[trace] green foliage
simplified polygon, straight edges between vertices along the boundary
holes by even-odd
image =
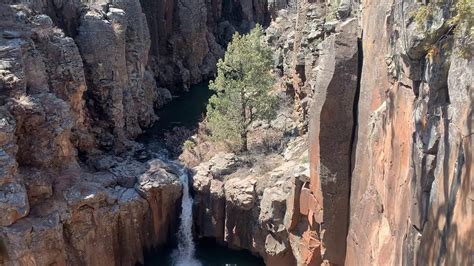
[[[337,11],[340,4],[340,0],[334,0],[332,1],[328,1],[326,5],[326,21],[329,21],[337,19]]]
[[[428,32],[425,28],[428,22],[432,20],[437,9],[444,9],[448,7],[451,12],[452,17],[446,21],[445,26],[452,28],[455,28],[456,35],[461,42],[459,53],[461,57],[468,58],[472,57],[474,34],[474,0],[458,0],[451,6],[451,1],[445,0],[435,0],[426,5],[422,5],[414,12],[411,15],[417,26],[418,30],[423,32],[429,36],[433,32]]]
[[[460,38],[461,46],[459,51],[459,55],[464,58],[472,58],[474,47],[473,41],[474,39],[474,0],[458,0],[455,5],[454,12],[455,10],[456,15],[447,22],[457,26],[456,35]]]
[[[248,128],[251,123],[257,119],[270,119],[274,117],[275,111],[276,97],[272,96],[270,92],[274,82],[271,72],[272,68],[272,58],[271,51],[261,40],[263,36],[263,29],[258,24],[256,28],[246,35],[242,35],[235,33],[231,42],[228,47],[224,60],[219,60],[217,67],[217,76],[215,80],[210,82],[210,88],[217,93],[211,98],[207,107],[207,126],[211,132],[213,139],[219,141],[226,141],[238,146],[242,150],[247,150],[247,138]]]
[[[433,18],[434,7],[431,3],[427,5],[421,5],[418,9],[417,11],[416,11],[411,14],[417,26],[418,30],[422,31],[424,29],[425,23]]]
[[[191,140],[187,139],[189,140],[186,140],[183,144],[184,148],[188,150],[190,150],[194,148],[195,147],[195,143]]]

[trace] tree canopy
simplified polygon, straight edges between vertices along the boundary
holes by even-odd
[[[211,98],[207,107],[207,126],[215,140],[224,141],[238,145],[241,150],[247,150],[247,135],[250,124],[257,119],[266,120],[273,118],[275,114],[276,97],[270,94],[274,81],[272,73],[272,57],[270,48],[262,42],[263,30],[259,24],[249,34],[243,35],[235,33],[223,60],[219,60],[217,67],[217,76],[215,80],[210,82],[210,88],[216,92]]]

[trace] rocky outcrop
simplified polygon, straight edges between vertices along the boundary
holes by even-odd
[[[292,265],[296,263],[285,222],[285,215],[291,216],[292,208],[288,209],[291,189],[294,179],[307,180],[309,174],[308,163],[304,161],[307,155],[304,138],[300,138],[289,144],[286,154],[291,155],[285,158],[280,156],[263,159],[270,165],[264,166],[258,166],[261,162],[249,167],[242,158],[232,154],[218,154],[209,161],[202,163],[194,168],[193,185],[195,192],[196,213],[195,217],[198,235],[202,237],[213,237],[220,243],[234,249],[246,249],[264,258],[267,265]],[[269,167],[272,171],[266,171]]]
[[[181,196],[181,185],[175,172],[165,169],[166,164],[155,160],[145,163],[136,160],[143,147],[130,140],[155,120],[153,108],[157,93],[153,77],[147,66],[150,41],[146,22],[138,1],[125,1],[82,3],[78,1],[9,1],[0,3],[0,105],[0,229],[0,265],[102,265],[106,264],[131,265],[143,261],[143,250],[165,243],[174,230],[177,218],[176,207]]]
[[[56,192],[52,195],[46,195],[33,205],[28,216],[15,222],[11,226],[0,227],[1,245],[0,262],[4,265],[29,265],[33,263],[40,265],[50,264],[95,265],[111,264],[120,265],[132,265],[138,262],[143,263],[143,252],[167,241],[175,227],[177,216],[175,211],[181,196],[181,185],[177,176],[161,168],[165,163],[156,160],[152,160],[146,164],[130,161],[120,163],[113,172],[103,172],[91,173],[81,172],[75,173],[69,172],[64,175],[79,175],[76,180],[70,180],[65,189],[66,184],[54,184],[52,189]],[[128,166],[141,169],[132,175],[138,180],[135,188],[127,188],[119,185],[120,177],[131,174],[123,170]]]
[[[336,33],[325,39],[321,44],[321,52],[316,76],[315,89],[313,96],[313,104],[311,108],[309,143],[310,144],[311,180],[308,188],[302,189],[300,198],[307,202],[309,208],[300,210],[308,219],[311,230],[317,232],[317,241],[321,241],[321,246],[309,251],[313,257],[311,261],[326,261],[336,264],[344,264],[345,242],[349,220],[349,194],[351,183],[351,156],[354,126],[353,111],[354,101],[357,89],[358,61],[358,47],[357,43],[358,27],[356,18],[337,24]]]
[[[351,184],[351,160],[355,126],[354,111],[358,86],[359,62],[358,36],[360,31],[359,23],[354,14],[349,17],[352,4],[342,3],[336,7],[331,3],[307,3],[303,1],[297,3],[297,10],[282,10],[276,20],[267,30],[267,39],[275,53],[275,63],[281,74],[282,84],[292,96],[294,104],[294,113],[299,119],[298,129],[303,133],[309,128],[308,140],[311,166],[311,180],[295,179],[288,200],[288,207],[284,226],[297,263],[303,265],[315,265],[325,263],[344,264],[347,229],[349,222],[349,199]],[[342,15],[336,14],[339,9],[343,10]]]
[[[413,14],[420,4],[404,1],[400,3],[378,3],[362,1],[361,46],[357,49],[357,33],[349,29],[352,42],[346,42],[342,30],[354,20],[347,16],[348,10],[356,11],[354,4],[349,10],[341,1],[335,23],[325,22],[322,29],[336,33],[325,37],[320,45],[331,51],[330,39],[335,38],[335,52],[319,53],[314,79],[306,77],[299,72],[297,78],[305,77],[305,84],[314,84],[313,104],[310,110],[310,138],[311,178],[309,183],[296,183],[288,201],[299,211],[299,215],[288,216],[291,245],[298,263],[312,265],[328,263],[352,265],[472,264],[469,252],[470,240],[464,236],[472,232],[468,210],[472,204],[468,197],[472,160],[472,131],[472,59],[462,52],[466,25],[462,23],[453,26],[450,22],[457,11],[442,4],[431,4],[427,21],[416,22]],[[288,73],[285,56],[279,58],[284,73]],[[360,93],[355,95],[358,70]],[[306,25],[312,22],[298,17],[297,21]],[[357,65],[357,50],[363,60]],[[308,59],[308,51],[301,56]],[[296,37],[293,45],[299,44]],[[337,96],[327,96],[337,92]]]
[[[100,145],[105,148],[113,146],[120,148],[127,139],[135,137],[142,133],[141,129],[152,125],[156,118],[153,109],[153,104],[157,97],[156,86],[151,73],[147,71],[148,52],[150,47],[150,39],[145,17],[138,1],[116,1],[112,4],[105,5],[82,12],[79,21],[80,25],[75,39],[84,62],[87,83],[90,88],[87,92],[88,96],[88,107],[90,111],[92,126]]]
[[[421,3],[377,3],[363,0],[360,15],[358,3],[343,0],[336,6],[298,1],[296,9],[289,8],[278,11],[275,19],[267,30],[267,41],[274,50],[276,67],[281,75],[281,85],[293,97],[295,114],[300,118],[299,132],[305,132],[309,121],[310,177],[289,178],[283,187],[261,182],[263,175],[239,170],[227,177],[212,175],[212,163],[198,166],[195,186],[200,204],[197,220],[198,230],[204,236],[214,236],[230,247],[247,249],[261,255],[270,266],[282,262],[301,265],[335,264],[364,265],[472,264],[469,248],[471,242],[467,235],[472,235],[470,188],[472,157],[472,59],[465,50],[468,25],[457,17],[455,12],[467,12],[438,3],[429,3],[427,21],[418,22],[413,17]],[[223,217],[225,224],[213,222],[211,230],[205,229],[202,217]],[[279,168],[265,171],[270,175]],[[266,188],[262,191],[258,189],[261,184]]]
[[[1,169],[0,190],[0,208],[2,211],[2,216],[0,219],[0,226],[6,226],[27,215],[29,211],[29,204],[25,186],[23,181],[23,177],[18,173],[18,165],[15,159],[17,153],[18,147],[15,143],[15,136],[14,134],[16,126],[15,121],[5,109],[0,111],[2,115],[0,122],[0,165]]]

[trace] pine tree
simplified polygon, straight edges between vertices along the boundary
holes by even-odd
[[[241,151],[247,150],[247,137],[250,124],[257,119],[272,119],[275,115],[275,111],[276,97],[270,94],[271,89],[274,82],[271,72],[272,68],[272,60],[271,51],[262,41],[263,31],[262,26],[259,25],[247,35],[242,35],[235,33],[225,55],[224,60],[219,60],[217,67],[217,76],[215,80],[210,82],[210,88],[216,92],[211,98],[207,107],[207,126],[210,130],[213,138],[219,141],[226,141],[238,145]]]

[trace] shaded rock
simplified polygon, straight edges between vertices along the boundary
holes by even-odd
[[[341,19],[345,19],[346,18],[350,15],[352,7],[352,3],[351,0],[341,0],[337,9],[337,13],[339,18]]]
[[[18,166],[15,158],[18,148],[15,142],[16,139],[14,135],[16,127],[15,121],[11,115],[3,109],[0,109],[0,113],[2,116],[0,119],[0,210],[2,214],[0,218],[0,226],[7,226],[13,223],[17,220],[27,215],[29,211],[29,205],[27,191],[24,184],[22,176],[18,172],[17,168]]]
[[[309,207],[308,220],[312,223],[312,214],[323,213],[322,220],[316,219],[317,225],[312,225],[325,232],[319,235],[325,254],[314,254],[332,263],[343,264],[345,257],[346,234],[345,229],[348,225],[350,182],[350,170],[352,142],[352,135],[354,124],[353,112],[354,100],[357,88],[358,62],[358,45],[357,40],[358,28],[357,19],[351,19],[342,23],[339,32],[326,38],[321,44],[323,51],[321,55],[315,87],[313,106],[310,110],[311,114],[310,128],[310,145],[311,179],[310,183],[311,197],[315,198],[317,205]]]
[[[240,1],[221,1],[188,0],[171,2],[167,1],[154,1],[142,0],[141,3],[146,14],[151,38],[150,63],[159,85],[174,90],[186,90],[192,85],[210,78],[215,74],[217,60],[224,56],[224,49],[234,31],[247,32],[257,23],[264,25],[269,23],[269,14],[267,10],[267,1],[258,0]]]
[[[13,225],[6,227],[0,227],[1,243],[3,247],[9,247],[5,250],[2,250],[3,255],[0,255],[0,262],[6,265],[29,265],[32,263],[39,265],[46,265],[55,263],[65,265],[67,260],[66,251],[66,244],[63,238],[63,226],[57,213],[41,218],[26,218],[19,221]]]

